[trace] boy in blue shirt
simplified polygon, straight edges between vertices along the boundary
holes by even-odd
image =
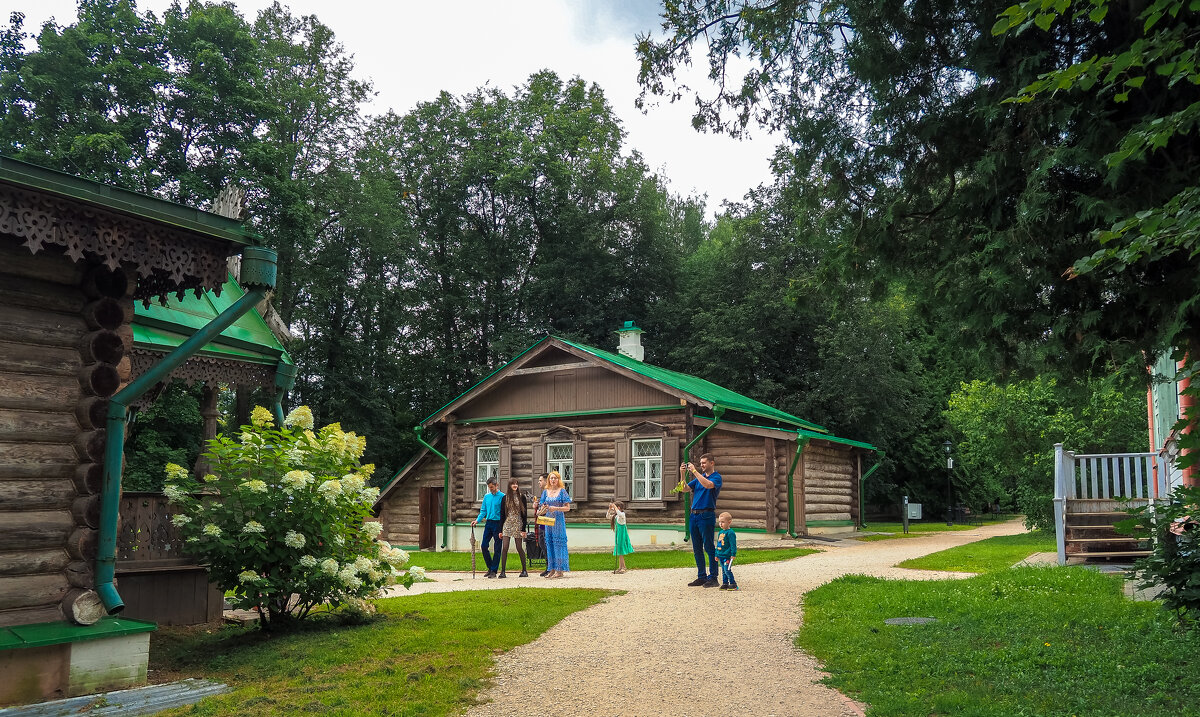
[[[716,535],[715,541],[716,545],[716,555],[721,567],[722,577],[722,584],[719,589],[726,590],[739,590],[738,586],[732,572],[732,566],[737,553],[736,533],[731,529],[732,517],[730,513],[724,511],[718,518],[719,530]]]

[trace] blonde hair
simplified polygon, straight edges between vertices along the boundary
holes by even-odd
[[[557,471],[550,471],[547,475],[547,484],[548,486],[553,479],[557,479],[560,487],[564,487],[561,474]]]
[[[732,515],[728,512],[723,512],[718,516],[718,520],[724,519],[728,519],[732,524]]]
[[[617,510],[615,511],[624,512],[624,502],[614,500],[611,505]],[[615,513],[610,520],[610,528],[615,532],[616,518]]]

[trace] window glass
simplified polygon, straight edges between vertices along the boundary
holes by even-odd
[[[645,439],[632,441],[632,494],[633,500],[658,500],[662,498],[663,481],[662,450],[662,439]]]
[[[573,484],[574,443],[553,443],[546,446],[547,461],[547,472],[556,471],[562,476],[563,484],[569,495],[574,495]]]
[[[498,480],[499,466],[499,455],[500,451],[498,446],[481,446],[477,449],[476,463],[477,499],[482,500],[483,496],[487,494],[487,482],[490,477]]]

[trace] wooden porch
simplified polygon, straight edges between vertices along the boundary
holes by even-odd
[[[1162,458],[1156,453],[1082,454],[1064,450],[1063,444],[1055,444],[1055,478],[1054,519],[1056,531],[1058,564],[1064,566],[1069,558],[1133,560],[1149,554],[1149,541],[1117,533],[1114,524],[1129,517],[1126,509],[1163,500],[1169,493],[1169,477]]]

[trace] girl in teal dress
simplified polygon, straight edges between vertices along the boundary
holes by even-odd
[[[615,534],[615,544],[613,553],[618,559],[618,568],[614,570],[614,574],[622,574],[626,572],[625,555],[635,553],[630,540],[623,502],[615,501],[610,504],[607,516],[610,520],[610,524]]]

